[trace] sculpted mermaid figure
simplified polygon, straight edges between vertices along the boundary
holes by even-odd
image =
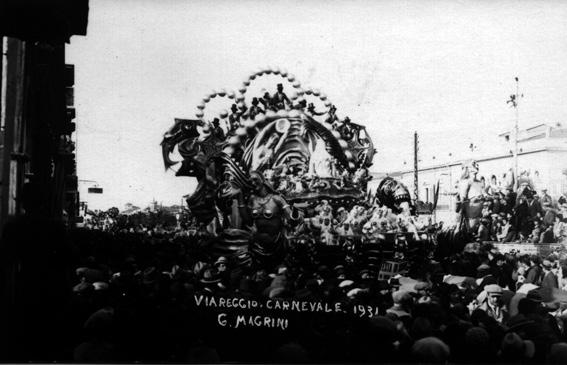
[[[247,202],[245,202],[242,193],[239,198],[239,207],[245,223],[253,227],[253,235],[249,250],[256,262],[261,265],[270,265],[283,258],[287,247],[287,242],[285,232],[285,219],[290,223],[297,222],[301,219],[300,214],[292,209],[285,199],[274,190],[266,181],[262,173],[254,171],[249,174],[249,180],[252,186],[252,190]]]

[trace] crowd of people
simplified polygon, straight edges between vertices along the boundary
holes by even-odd
[[[454,256],[429,258],[422,270],[411,278],[396,276],[382,278],[354,262],[328,263],[319,251],[311,252],[319,258],[311,263],[290,259],[271,269],[236,266],[230,258],[209,256],[205,245],[197,245],[193,238],[168,234],[154,235],[79,230],[74,233],[75,265],[72,311],[69,315],[77,332],[82,332],[84,336],[74,338],[73,360],[83,362],[153,361],[184,362],[358,362],[487,363],[562,363],[567,361],[566,302],[564,273],[567,268],[567,254],[560,250],[544,257],[514,253],[501,254],[490,245],[476,245]],[[201,295],[219,298],[237,298],[280,301],[298,300],[304,302],[341,303],[345,313],[283,313],[290,325],[286,330],[271,328],[229,328],[218,325],[218,310],[196,306],[195,298]]]
[[[539,193],[529,187],[515,193],[510,189],[503,189],[496,184],[496,176],[491,176],[492,183],[485,186],[483,200],[482,216],[475,230],[477,239],[481,241],[546,243],[560,242],[567,237],[567,200],[563,195],[555,199],[548,194],[546,188],[542,188]]]
[[[250,108],[244,102],[240,102],[231,106],[231,111],[228,115],[225,125],[221,125],[219,118],[215,118],[211,121],[204,124],[205,133],[211,133],[221,139],[226,139],[232,135],[235,135],[237,129],[243,126],[243,121],[246,119],[253,120],[258,114],[264,114],[269,111],[276,112],[283,110],[299,110],[315,118],[320,119],[333,130],[338,131],[343,139],[347,141],[351,140],[354,136],[358,129],[356,124],[352,123],[348,116],[341,120],[336,114],[337,108],[331,104],[327,111],[317,111],[314,103],[308,103],[303,96],[290,99],[285,92],[282,84],[277,84],[277,90],[272,94],[265,90],[262,96],[252,98]]]

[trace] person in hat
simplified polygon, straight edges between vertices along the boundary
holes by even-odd
[[[293,105],[292,106],[293,109],[301,111],[305,111],[307,108],[307,103],[305,99],[303,98],[299,98],[297,101],[297,103]]]
[[[277,84],[277,90],[273,97],[272,98],[272,105],[276,107],[276,109],[280,110],[281,109],[285,109],[287,105],[288,106],[291,105],[291,101],[285,93],[283,88],[283,84],[279,83],[281,84]]]
[[[499,285],[495,284],[491,284],[484,287],[484,293],[485,297],[484,300],[478,300],[482,303],[477,307],[482,310],[488,314],[488,316],[494,319],[499,323],[503,323],[508,318],[507,313],[501,301],[501,298],[503,294],[503,289]],[[479,296],[482,299],[483,293]]]
[[[553,263],[548,260],[544,260],[542,264],[543,274],[543,278],[541,283],[541,287],[544,288],[558,289],[559,287],[558,283],[558,279],[554,272],[553,271]]]
[[[413,298],[409,292],[404,290],[399,290],[392,293],[393,306],[386,311],[386,314],[390,316],[394,319],[403,322],[407,329],[409,324],[411,321],[411,309],[413,305]]]
[[[313,103],[309,103],[307,109],[307,110],[311,115],[316,116],[321,116],[327,113],[323,112],[317,112]]]
[[[224,130],[220,126],[219,122],[220,122],[218,118],[214,118],[212,122],[212,135],[221,140],[223,140],[225,139],[225,135]]]
[[[230,114],[228,119],[228,123],[230,127],[230,131],[233,132],[241,126],[240,121],[240,115],[238,111],[238,108],[236,104],[232,104],[231,109],[231,114]]]
[[[258,98],[257,97],[253,97],[249,111],[249,117],[250,119],[254,119],[256,115],[261,114],[259,113],[264,113],[264,109],[258,104],[260,103]]]
[[[220,280],[217,269],[211,268],[206,268],[203,272],[200,281],[203,286],[203,291],[208,294],[212,294],[217,292],[219,288],[218,284],[219,284]]]
[[[540,203],[543,210],[545,211],[549,210],[553,208],[553,200],[549,194],[548,196],[547,189],[548,188],[542,188],[541,191],[542,191],[542,195],[540,199]]]
[[[480,220],[480,224],[478,228],[477,235],[477,241],[484,242],[488,241],[490,238],[490,231],[488,225],[489,227],[490,222],[487,218],[483,218]]]
[[[497,284],[497,279],[493,276],[491,272],[491,268],[488,264],[484,263],[477,267],[477,278],[476,282],[478,286],[481,291],[486,285],[493,284]]]
[[[530,266],[526,273],[525,278],[525,283],[531,283],[536,285],[540,285],[542,277],[542,269],[540,265],[541,260],[539,256],[535,255],[529,256]]]
[[[325,123],[327,123],[331,125],[339,121],[337,114],[336,116],[336,107],[333,105],[331,105],[329,110],[327,114],[328,115],[326,119],[325,118]]]
[[[418,302],[422,303],[424,302],[428,302],[431,300],[430,293],[431,285],[427,282],[418,282],[414,285],[414,289],[416,293],[418,298]]]

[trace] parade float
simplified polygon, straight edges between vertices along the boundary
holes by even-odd
[[[189,209],[201,225],[209,225],[216,235],[215,246],[219,254],[235,256],[244,262],[249,257],[279,257],[287,250],[290,239],[314,235],[328,245],[338,243],[337,237],[362,237],[370,229],[377,231],[375,220],[385,219],[385,215],[412,214],[413,206],[408,189],[401,183],[391,178],[382,180],[377,191],[369,194],[366,183],[371,179],[368,171],[376,152],[373,143],[364,126],[350,121],[350,117],[338,118],[335,107],[326,95],[318,90],[305,87],[292,75],[283,70],[268,68],[252,73],[237,91],[214,91],[203,98],[192,119],[177,119],[162,141],[163,157],[166,170],[178,164],[176,175],[196,177],[198,184],[196,190],[186,199]],[[271,90],[250,96],[249,87],[264,76],[276,77],[280,79]],[[212,115],[207,110],[211,102],[219,99],[226,103],[226,109]],[[174,161],[171,156],[175,152],[182,156],[182,161]],[[387,211],[379,210],[383,206]]]

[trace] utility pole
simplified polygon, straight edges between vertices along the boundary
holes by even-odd
[[[515,123],[513,135],[514,140],[513,159],[514,181],[514,185],[515,191],[518,187],[518,179],[519,175],[518,166],[518,145],[519,123],[519,102],[523,95],[519,93],[519,78],[515,76],[516,88],[516,93],[510,96],[510,100],[506,101],[515,109]]]
[[[414,191],[416,202],[419,200],[419,195],[418,176],[418,149],[419,151],[418,136],[417,131],[415,131],[414,134]]]

